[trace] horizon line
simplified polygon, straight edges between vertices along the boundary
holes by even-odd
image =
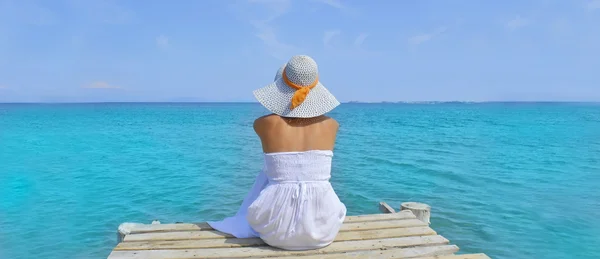
[[[504,100],[499,101],[351,101],[339,102],[342,104],[442,104],[446,103],[469,104],[494,103],[600,103],[600,101],[560,101],[546,100],[526,101]],[[4,102],[0,101],[0,104],[112,104],[132,104],[136,103],[140,104],[149,103],[177,104],[180,103],[199,104],[203,103],[208,104],[261,104],[256,101],[93,101],[71,102]]]

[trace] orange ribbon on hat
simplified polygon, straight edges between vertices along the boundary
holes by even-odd
[[[307,86],[302,86],[294,83],[289,80],[286,74],[285,69],[282,74],[282,77],[285,83],[296,90],[292,98],[291,103],[291,108],[292,110],[298,106],[303,103],[311,89],[312,89],[318,84],[319,80],[318,79],[318,75],[314,82]]]

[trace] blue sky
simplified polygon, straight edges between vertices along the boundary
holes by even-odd
[[[203,0],[154,1],[126,0],[54,0],[50,1],[0,0],[0,102],[162,101],[254,101],[251,91],[270,82],[278,68],[294,54],[311,55],[319,65],[321,82],[342,101],[499,101],[600,101],[600,0],[516,0],[494,1],[459,0],[370,1],[316,0]]]

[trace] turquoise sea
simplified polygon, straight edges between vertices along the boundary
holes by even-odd
[[[461,248],[461,252],[483,252],[495,258],[600,258],[600,104],[552,103],[485,103],[475,104],[444,103],[440,104],[344,104],[330,114],[342,124],[335,152],[332,184],[351,215],[378,212],[378,201],[385,201],[397,208],[402,201],[426,202],[432,206],[432,227]],[[0,259],[36,258],[55,259],[105,258],[116,243],[116,228],[122,222],[150,222],[155,219],[165,222],[213,220],[232,215],[237,209],[262,164],[260,144],[252,130],[253,119],[267,112],[257,104],[0,104]]]

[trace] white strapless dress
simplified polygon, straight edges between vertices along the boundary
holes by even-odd
[[[329,245],[335,238],[345,218],[346,208],[334,191],[330,183],[331,171],[332,151],[316,151],[267,153],[263,170],[259,173],[251,190],[244,200],[236,215],[220,221],[207,222],[215,229],[227,233],[239,238],[259,237],[271,246],[289,250],[304,250],[320,248]]]

